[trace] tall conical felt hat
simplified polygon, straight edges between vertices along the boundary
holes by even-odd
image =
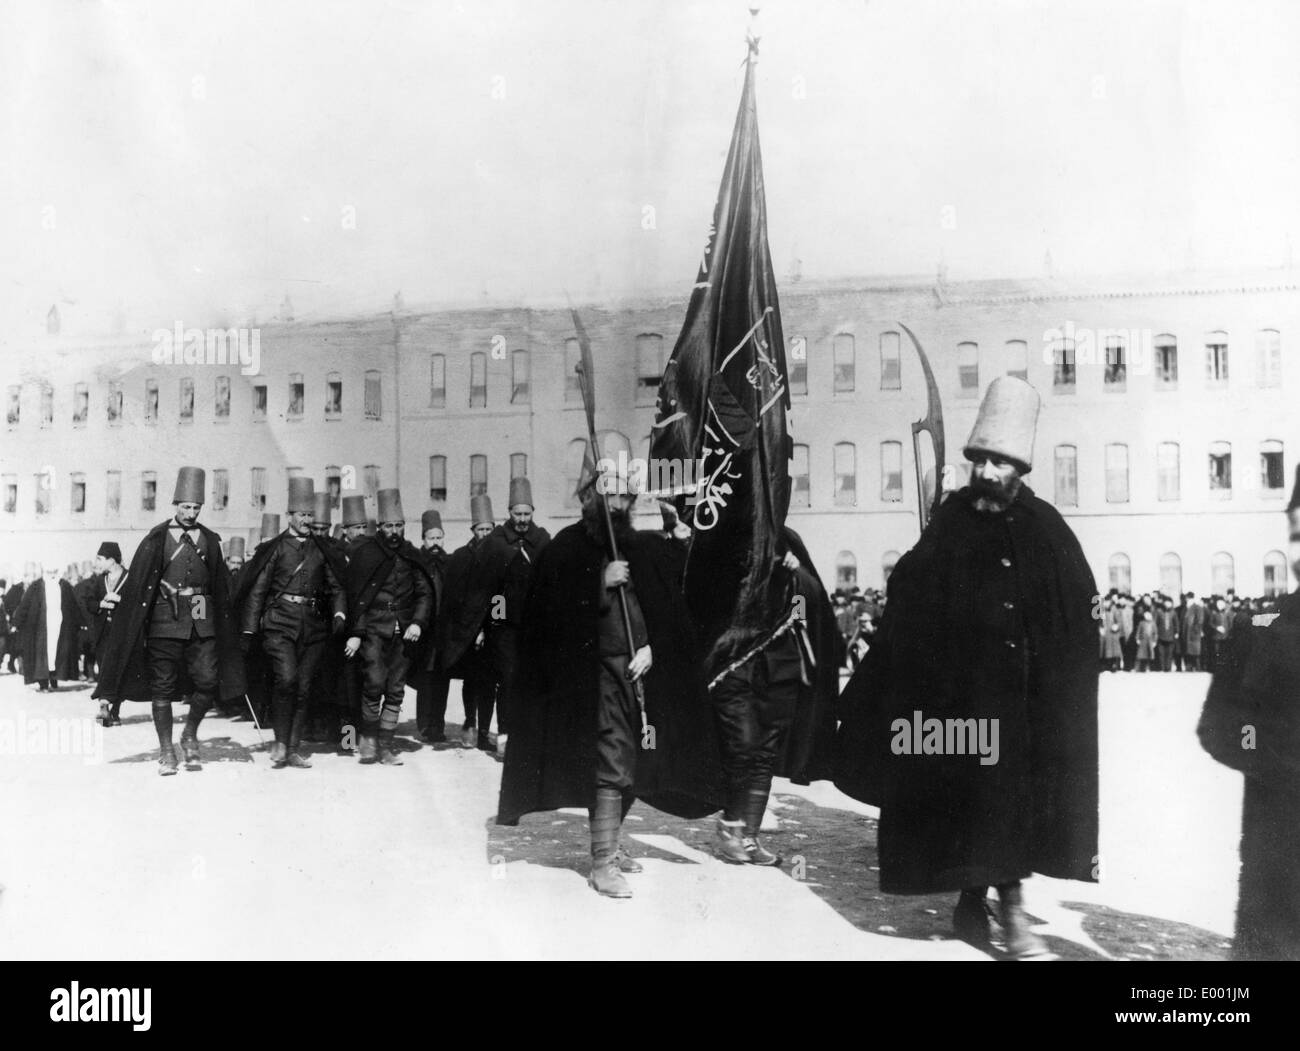
[[[281,531],[280,517],[278,514],[264,513],[262,517],[261,538],[266,539],[278,535]]]
[[[342,497],[342,524],[344,527],[366,525],[366,511],[363,495],[347,495]]]
[[[509,485],[509,493],[507,510],[521,504],[533,507],[533,503],[530,480],[525,477],[511,478]]]
[[[190,466],[183,466],[179,470],[173,499],[173,503],[192,503],[203,504],[205,500],[205,472],[202,468]]]
[[[439,529],[443,528],[440,512],[435,509],[430,509],[423,512],[421,520],[421,534],[435,528]]]
[[[1015,462],[1027,473],[1032,467],[1034,438],[1041,400],[1036,390],[1025,381],[1013,376],[1005,375],[997,378],[990,385],[982,402],[972,433],[963,450],[968,459],[978,452],[994,454]]]
[[[249,530],[249,545],[255,549],[262,541],[263,537],[260,528],[254,528]]]
[[[313,496],[313,525],[323,525],[328,527],[331,523],[331,501],[329,492],[315,492]]]
[[[483,524],[494,524],[494,519],[490,497],[484,494],[471,497],[471,514],[472,526]]]
[[[314,484],[311,478],[300,476],[288,478],[288,500],[287,509],[288,513],[303,512],[309,513],[313,512]]]
[[[377,522],[404,522],[405,518],[401,506],[400,490],[393,488],[379,490],[377,495],[378,507]]]
[[[241,536],[232,536],[226,543],[226,551],[225,553],[227,558],[236,557],[241,559],[245,558],[246,549],[245,544],[245,539]]]
[[[1300,465],[1296,466],[1295,481],[1291,497],[1287,507],[1288,513],[1300,508]]]

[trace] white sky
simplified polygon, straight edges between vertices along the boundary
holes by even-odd
[[[270,316],[287,292],[300,318],[386,308],[398,288],[409,305],[572,295],[579,299],[686,289],[694,277],[738,100],[748,12],[739,0],[514,0],[416,3],[371,1],[79,2],[7,2],[0,16],[0,325],[28,325],[57,301],[71,328],[105,329],[120,308],[133,329]],[[1300,235],[1300,3],[1028,0],[770,0],[763,4],[758,93],[773,258],[781,275],[800,257],[806,278],[933,272],[942,256],[952,279],[1039,274],[1048,249],[1059,272],[1080,274],[1282,264]],[[655,229],[643,229],[643,206],[655,207]]]

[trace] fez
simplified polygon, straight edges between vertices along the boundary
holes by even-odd
[[[401,504],[400,490],[393,488],[378,490],[378,514],[377,521],[381,523],[388,522],[404,522],[404,516]]]
[[[201,468],[189,466],[184,466],[179,469],[172,503],[190,503],[203,504],[205,500],[205,471]]]
[[[531,491],[530,481],[525,477],[511,478],[509,485],[509,494],[507,508],[510,509],[518,505],[526,505],[530,508],[534,507]]]
[[[331,525],[331,501],[329,492],[315,492],[313,496],[313,524],[327,526]]]
[[[364,499],[362,495],[347,495],[342,498],[342,525],[345,527],[365,525],[367,520]]]
[[[472,526],[483,524],[492,524],[494,520],[490,498],[485,494],[471,497],[471,512]]]
[[[312,479],[306,477],[298,476],[289,478],[288,482],[289,492],[287,509],[288,513],[304,512],[313,513],[314,485]]]

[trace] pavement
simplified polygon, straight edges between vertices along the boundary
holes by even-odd
[[[778,780],[773,799],[782,830],[763,839],[787,858],[780,870],[727,865],[710,855],[712,820],[683,822],[637,803],[625,826],[624,840],[643,865],[630,901],[605,900],[587,887],[586,813],[573,810],[527,816],[513,829],[493,824],[502,765],[489,754],[460,746],[457,684],[448,711],[451,742],[430,747],[415,740],[413,721],[398,727],[404,766],[363,765],[323,745],[310,746],[312,770],[270,769],[267,746],[252,723],[209,716],[201,728],[204,768],[160,779],[149,709],[125,703],[122,727],[99,728],[89,683],[40,694],[6,673],[0,687],[0,959],[697,959],[994,960],[999,957],[951,938],[952,895],[899,898],[878,893],[874,809],[848,799],[826,782],[803,788]],[[1201,752],[1193,732],[1209,679],[1206,675],[1104,674],[1101,693],[1101,859],[1098,885],[1033,878],[1025,884],[1026,903],[1056,959],[1223,959],[1229,951],[1235,897],[1242,779]],[[402,711],[414,714],[413,692]]]

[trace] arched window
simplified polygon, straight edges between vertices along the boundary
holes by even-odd
[[[364,418],[371,420],[382,420],[382,384],[379,370],[367,370],[364,375]]]
[[[1028,350],[1027,343],[1022,340],[1010,340],[1005,344],[1006,360],[1006,374],[1028,381]]]
[[[1265,597],[1272,598],[1286,594],[1288,590],[1287,563],[1285,553],[1275,550],[1266,554],[1264,560],[1264,584],[1263,593]]]
[[[337,372],[329,372],[326,377],[326,390],[325,415],[326,419],[337,419],[342,417],[343,386],[341,374]]]
[[[512,375],[511,404],[527,404],[531,398],[530,358],[527,350],[514,350],[512,354]]]
[[[1051,344],[1051,353],[1053,364],[1053,388],[1055,393],[1071,393],[1075,392],[1076,376],[1075,343],[1073,339],[1058,336]]]
[[[1229,379],[1228,340],[1226,332],[1220,330],[1208,334],[1206,338],[1206,377],[1208,386],[1219,386],[1226,385]]]
[[[1180,499],[1180,452],[1178,443],[1164,442],[1157,445],[1158,501],[1176,501]]]
[[[445,408],[446,402],[446,360],[444,354],[432,354],[430,360],[430,408]]]
[[[443,455],[434,455],[429,458],[429,474],[430,500],[434,502],[445,502],[447,498],[447,458]]]
[[[853,443],[837,443],[834,447],[834,503],[838,506],[853,506],[856,502],[856,451]]]
[[[1131,594],[1132,583],[1131,578],[1131,562],[1129,556],[1120,552],[1112,555],[1109,560],[1108,567],[1109,587],[1117,590],[1122,593]]]
[[[469,459],[470,473],[470,488],[469,495],[471,499],[476,496],[486,495],[488,488],[488,457],[484,454],[472,454]]]
[[[836,561],[836,588],[853,588],[857,583],[857,559],[851,551],[845,550],[838,553]]]
[[[1182,564],[1180,556],[1172,552],[1168,552],[1161,556],[1159,567],[1160,588],[1165,594],[1177,598],[1183,594],[1182,573]]]
[[[880,335],[881,375],[881,390],[901,390],[901,373],[900,340],[899,332],[887,331]]]
[[[486,407],[487,401],[487,355],[482,352],[475,352],[470,355],[470,372],[469,407]]]
[[[1106,495],[1108,503],[1127,503],[1129,499],[1129,466],[1127,445],[1119,443],[1106,444],[1105,451]]]
[[[1269,439],[1261,442],[1260,455],[1261,489],[1267,495],[1279,496],[1285,494],[1284,456],[1284,447],[1281,441]]]
[[[790,469],[791,479],[791,494],[790,505],[792,509],[810,507],[809,447],[805,444],[794,444]]]
[[[1155,385],[1157,389],[1176,389],[1178,380],[1178,361],[1177,338],[1170,333],[1157,335],[1153,341],[1155,376]]]
[[[979,384],[979,351],[978,344],[974,342],[963,342],[958,344],[957,349],[959,388],[959,395],[963,397],[974,397],[978,394]]]
[[[1211,497],[1224,499],[1231,497],[1232,483],[1232,466],[1231,443],[1219,441],[1211,444],[1209,448],[1209,488]]]
[[[1232,555],[1227,552],[1218,552],[1211,557],[1211,589],[1214,594],[1223,595],[1235,589],[1235,563]]]
[[[835,334],[833,342],[834,393],[849,393],[855,390],[855,340],[851,334]]]
[[[1272,388],[1281,387],[1282,356],[1281,351],[1280,331],[1273,329],[1264,329],[1257,332],[1257,379],[1259,387]]]
[[[1104,391],[1123,392],[1126,387],[1127,349],[1125,337],[1117,334],[1113,334],[1105,336],[1104,347]]]
[[[510,479],[521,478],[528,478],[527,468],[528,462],[528,456],[524,453],[512,453],[510,456]]]
[[[882,558],[882,586],[887,584],[896,564],[900,557],[899,551],[894,550],[890,550],[885,552]]]
[[[902,444],[894,441],[881,442],[881,499],[885,502],[901,502],[903,498]]]
[[[1077,446],[1062,444],[1055,447],[1055,504],[1059,507],[1074,507],[1078,505]]]

